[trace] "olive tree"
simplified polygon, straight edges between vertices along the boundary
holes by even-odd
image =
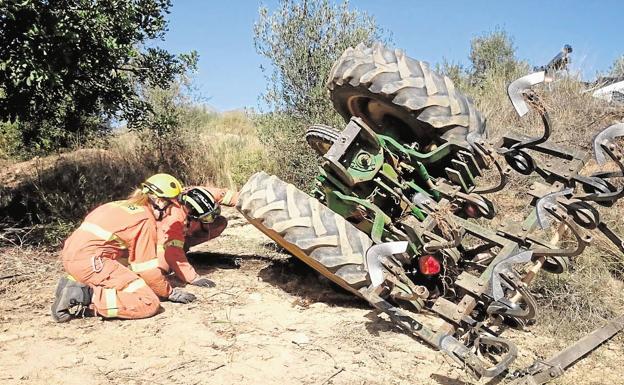
[[[280,176],[302,185],[314,170],[314,157],[305,144],[303,138],[306,126],[313,123],[340,124],[341,120],[331,106],[325,86],[332,65],[345,49],[363,42],[370,43],[381,38],[382,33],[371,16],[350,7],[347,0],[335,5],[328,0],[281,0],[272,12],[266,7],[259,8],[259,18],[254,26],[254,41],[257,52],[269,60],[269,66],[264,69],[267,81],[267,89],[262,98],[268,110],[259,120],[263,140],[269,146],[280,150],[274,152],[280,167],[277,171]]]
[[[621,55],[614,61],[610,69],[609,75],[613,77],[624,77],[624,55]]]
[[[516,71],[519,63],[515,55],[516,49],[513,43],[513,39],[503,30],[497,29],[495,30],[473,38],[471,41],[471,49],[470,53],[471,69],[470,73],[473,84],[482,81],[489,76],[498,76],[507,77]]]

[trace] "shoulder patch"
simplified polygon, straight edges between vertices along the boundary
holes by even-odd
[[[124,200],[125,201],[118,201],[112,202],[113,205],[120,208],[125,211],[132,214],[136,214],[141,213],[145,211],[144,207],[140,206]]]

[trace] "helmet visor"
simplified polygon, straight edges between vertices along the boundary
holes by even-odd
[[[196,216],[189,215],[191,218],[200,221],[201,223],[208,224],[213,223],[215,220],[220,214],[220,207],[217,207],[216,209],[211,212]]]

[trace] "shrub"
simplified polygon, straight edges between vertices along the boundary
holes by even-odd
[[[254,27],[254,40],[257,52],[268,59],[271,65],[267,73],[268,88],[262,98],[271,111],[256,121],[261,131],[262,141],[280,164],[277,172],[279,176],[302,187],[311,181],[310,177],[316,169],[315,159],[303,138],[307,125],[322,123],[342,127],[343,121],[334,110],[327,95],[325,83],[334,62],[346,48],[362,42],[370,44],[381,37],[382,32],[377,26],[373,18],[359,11],[350,9],[347,0],[335,6],[327,0],[315,0],[305,1],[281,0],[273,14],[265,7],[259,9],[259,18]]]
[[[154,41],[164,38],[167,26],[166,16],[171,6],[171,0],[131,0],[112,2],[105,0],[90,0],[28,1],[4,0],[0,5],[0,121],[18,121],[24,146],[36,146],[42,151],[69,146],[72,140],[82,139],[85,133],[106,129],[110,119],[120,118],[134,125],[141,125],[151,105],[140,98],[137,91],[144,87],[165,87],[188,68],[194,68],[197,61],[196,53],[174,55],[153,45]]]
[[[119,131],[114,135],[99,142],[99,149],[84,149],[14,164],[0,173],[3,184],[0,188],[0,223],[10,229],[0,234],[12,241],[20,243],[58,245],[77,225],[90,210],[103,202],[124,198],[149,175],[158,172],[169,172],[181,179],[185,184],[211,184],[239,189],[253,172],[272,168],[270,160],[259,140],[251,119],[243,112],[234,112],[220,115],[195,107],[181,113],[181,123],[172,142],[163,140],[163,163],[153,144],[147,141],[151,132]]]

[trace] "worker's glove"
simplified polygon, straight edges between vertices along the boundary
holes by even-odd
[[[168,298],[169,301],[186,304],[192,302],[196,299],[195,295],[192,294],[181,289],[176,287],[171,293]]]
[[[214,282],[204,277],[199,276],[191,282],[192,285],[209,288],[215,287],[216,285]]]

